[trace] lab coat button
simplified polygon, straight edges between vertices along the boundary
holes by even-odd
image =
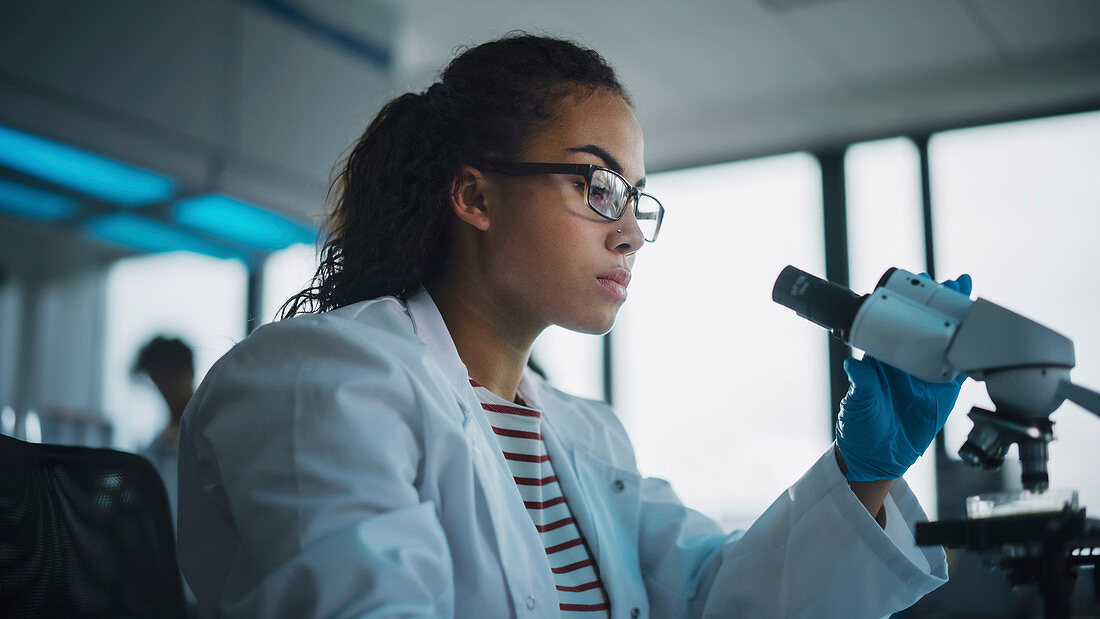
[[[528,610],[533,610],[536,605],[536,599],[532,596],[528,596],[526,600],[526,606]]]
[[[631,616],[632,618],[636,618],[640,616],[641,612],[639,608],[635,607],[631,609]]]
[[[625,487],[624,481],[617,479],[613,482],[612,487],[615,493],[622,492]]]

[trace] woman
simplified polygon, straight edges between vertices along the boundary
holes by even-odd
[[[469,49],[455,59],[426,93],[402,95],[384,107],[351,152],[343,168],[315,285],[292,299],[284,313],[297,316],[259,329],[213,367],[186,412],[181,437],[179,550],[182,566],[205,614],[235,616],[679,617],[684,616],[881,616],[907,606],[947,579],[943,550],[916,549],[908,530],[924,514],[899,476],[941,426],[959,386],[905,391],[905,375],[867,359],[848,368],[864,382],[846,397],[843,438],[746,532],[724,533],[712,521],[682,505],[665,482],[640,478],[625,431],[607,405],[557,392],[525,367],[535,337],[551,323],[586,333],[606,333],[624,301],[636,252],[658,235],[663,209],[644,193],[643,142],[627,93],[601,57],[570,42],[519,34]],[[906,407],[919,421],[895,419]]]

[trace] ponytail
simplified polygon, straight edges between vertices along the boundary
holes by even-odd
[[[405,93],[385,105],[344,159],[329,191],[334,203],[325,225],[325,238],[318,267],[310,287],[291,297],[280,309],[282,319],[301,313],[324,312],[367,299],[388,295],[406,297],[439,273],[449,252],[450,188],[462,165],[477,165],[514,158],[533,122],[550,119],[554,102],[579,86],[609,89],[629,100],[613,71],[597,53],[570,42],[520,33],[466,50],[444,70],[441,81],[419,94]]]

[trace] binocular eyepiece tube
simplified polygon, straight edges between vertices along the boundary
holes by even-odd
[[[793,266],[787,266],[782,270],[773,287],[772,296],[773,301],[793,310],[800,316],[828,330],[836,337],[847,343],[855,317],[867,295],[861,296],[844,287],[812,275]]]

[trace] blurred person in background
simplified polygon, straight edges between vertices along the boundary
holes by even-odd
[[[462,51],[425,92],[400,95],[381,110],[343,162],[314,285],[287,301],[281,321],[259,328],[212,367],[185,413],[180,434],[179,557],[204,616],[249,617],[421,616],[426,617],[880,617],[905,608],[947,579],[943,549],[915,547],[910,529],[925,515],[901,476],[929,444],[950,411],[960,385],[919,384],[868,357],[847,367],[854,384],[842,407],[838,441],[746,531],[729,532],[681,503],[666,481],[641,477],[624,427],[608,405],[559,392],[526,366],[534,339],[551,323],[584,333],[607,333],[625,299],[637,251],[658,237],[664,207],[644,191],[643,139],[629,96],[603,57],[570,41],[516,34]],[[723,243],[723,226],[738,225],[722,204],[699,204],[693,216],[714,218],[714,236],[699,242]],[[731,385],[685,384],[674,388],[709,391],[716,406],[738,407]],[[668,432],[704,433],[707,428],[685,427],[669,410]],[[729,471],[727,493],[752,471]],[[722,286],[728,265],[705,265]],[[687,304],[692,291],[676,290]]]
[[[134,376],[148,376],[162,396],[168,408],[168,423],[141,454],[152,462],[160,475],[168,497],[173,527],[177,526],[178,498],[179,429],[183,413],[192,397],[194,389],[194,369],[193,352],[190,346],[180,339],[158,335],[145,344],[139,351],[131,371]],[[183,589],[189,617],[198,617],[198,605],[190,587],[184,578]]]
[[[194,366],[192,349],[180,339],[158,335],[145,344],[138,353],[131,372],[136,377],[145,375],[152,381],[167,405],[168,421],[164,429],[158,434],[144,451],[143,455],[153,462],[161,476],[168,495],[174,523],[177,510],[178,466],[178,442],[180,423],[185,409],[193,394],[194,386]]]

